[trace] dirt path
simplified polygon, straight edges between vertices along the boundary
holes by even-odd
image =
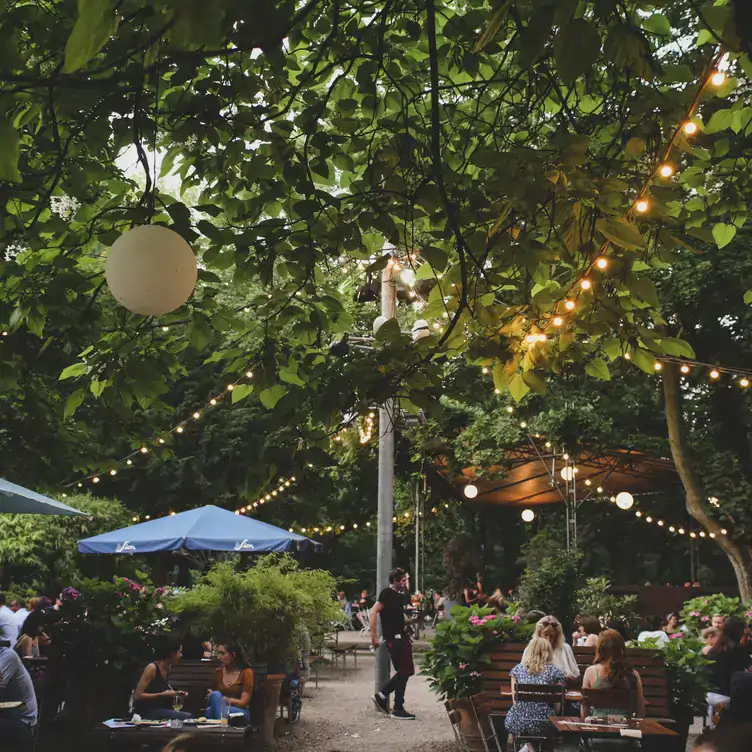
[[[430,690],[425,678],[416,675],[409,680],[406,696],[406,708],[417,716],[416,721],[397,721],[378,713],[370,700],[373,689],[374,659],[370,653],[359,653],[357,671],[348,660],[347,670],[322,667],[318,690],[314,688],[313,680],[307,685],[306,694],[312,696],[304,700],[302,719],[288,731],[286,724],[279,729],[283,735],[276,746],[280,750],[294,749],[309,752],[414,752],[449,752],[455,748],[453,733],[442,702]]]

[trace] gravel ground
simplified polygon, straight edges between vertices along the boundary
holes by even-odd
[[[454,736],[442,703],[429,689],[426,678],[413,676],[408,683],[406,695],[406,708],[417,715],[416,721],[396,721],[377,712],[370,699],[373,692],[374,658],[371,654],[360,652],[358,658],[358,668],[354,669],[349,660],[347,670],[322,667],[318,690],[314,688],[313,679],[307,684],[303,707],[302,720],[289,729],[284,722],[278,729],[282,735],[275,746],[279,750],[305,750],[309,752],[448,752],[455,749]]]

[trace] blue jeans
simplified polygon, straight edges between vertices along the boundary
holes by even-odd
[[[215,690],[209,695],[206,710],[206,719],[221,719],[221,711],[223,700],[226,704],[226,700],[220,691]],[[246,708],[241,708],[234,706],[227,706],[230,715],[243,715],[248,721],[250,718],[249,710]]]

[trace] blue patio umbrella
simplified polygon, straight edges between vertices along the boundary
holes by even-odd
[[[212,505],[208,505],[81,540],[77,543],[79,552],[95,554],[135,554],[168,551],[209,551],[259,553],[297,551],[321,548],[321,544],[304,537],[260,521]]]
[[[37,514],[75,516],[87,516],[86,514],[67,505],[0,478],[0,513],[17,514]]]

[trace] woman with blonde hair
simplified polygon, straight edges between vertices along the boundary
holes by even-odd
[[[561,624],[555,616],[549,615],[543,617],[537,622],[534,637],[543,637],[550,642],[553,652],[552,663],[570,679],[579,679],[580,671],[571,647],[567,644]]]
[[[510,671],[513,696],[516,695],[517,684],[541,684],[546,685],[563,684],[566,678],[564,673],[552,664],[553,650],[549,641],[541,637],[533,637],[523,653],[521,662]],[[507,730],[515,736],[542,735],[553,728],[547,719],[556,712],[552,706],[542,702],[516,701],[516,696],[514,704],[506,716],[505,723]],[[520,752],[533,749],[529,742]]]

